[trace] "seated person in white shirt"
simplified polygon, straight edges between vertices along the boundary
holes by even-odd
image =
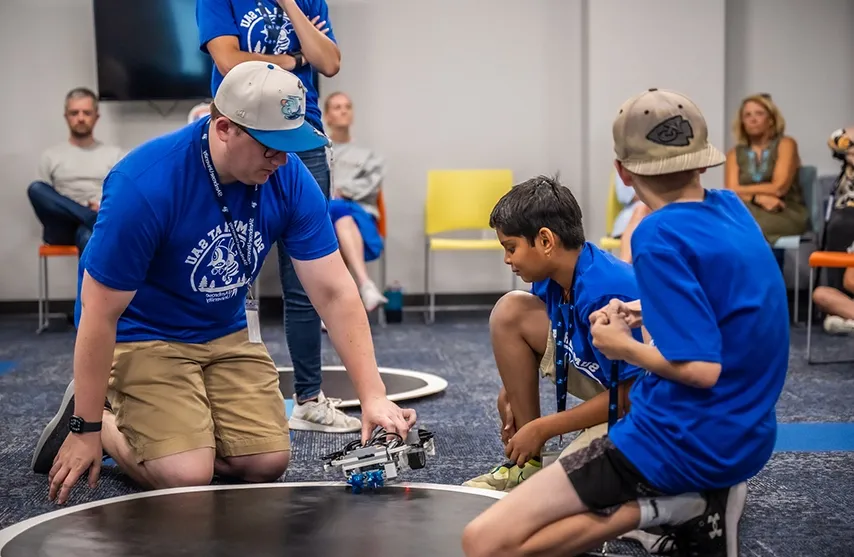
[[[634,230],[643,218],[649,214],[649,208],[638,199],[633,188],[624,184],[619,175],[615,174],[615,182],[616,196],[623,208],[615,219],[612,232],[612,238],[621,239],[620,259],[628,263],[632,263],[631,246],[631,236]]]
[[[101,190],[103,182],[110,170],[124,155],[124,151],[118,147],[104,144],[94,138],[93,131],[99,116],[97,96],[87,88],[75,88],[66,95],[64,115],[70,132],[68,140],[46,150],[42,155],[39,166],[39,180],[30,185],[27,193],[36,215],[43,225],[43,242],[54,245],[76,245],[81,254],[89,239],[96,220],[101,198]]]
[[[344,93],[336,92],[327,97],[324,109],[329,136],[332,141],[332,161],[331,166],[332,198],[329,204],[329,212],[335,227],[342,255],[358,286],[365,308],[369,312],[388,301],[369,276],[365,263],[379,258],[384,248],[384,242],[378,228],[378,198],[384,174],[383,161],[369,149],[351,143],[350,130],[353,121],[351,100]]]

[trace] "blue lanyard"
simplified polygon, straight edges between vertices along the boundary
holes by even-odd
[[[284,22],[284,14],[280,13],[278,9],[274,9],[275,20],[271,18],[262,0],[256,0],[256,4],[260,13],[265,21],[265,43],[267,47],[275,47],[278,41]]]
[[[251,265],[252,246],[254,238],[255,225],[259,212],[259,184],[255,185],[253,198],[251,205],[254,210],[247,224],[246,241],[242,246],[231,212],[225,202],[218,175],[212,163],[209,144],[207,125],[205,125],[201,137],[201,157],[209,176],[215,196],[219,204],[227,226],[235,243],[246,280],[246,285],[248,289],[248,295],[251,299],[251,289],[252,273]]]
[[[563,312],[559,310],[559,315],[555,324],[555,344],[556,392],[557,411],[561,412],[566,409],[567,387],[569,364],[567,356],[567,350],[564,343],[567,328],[563,318]],[[617,421],[619,417],[618,410],[619,395],[618,366],[617,361],[612,361],[609,370],[609,409],[608,420],[609,430]],[[571,300],[568,304],[572,306]]]

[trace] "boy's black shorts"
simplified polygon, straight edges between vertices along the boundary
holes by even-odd
[[[665,494],[653,487],[613,444],[609,438],[605,436],[594,440],[589,446],[558,459],[582,502],[593,512],[604,515],[610,515],[624,503],[644,497],[661,496]]]

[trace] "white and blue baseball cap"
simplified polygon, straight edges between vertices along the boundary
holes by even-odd
[[[306,88],[298,77],[276,65],[261,61],[246,61],[235,66],[226,74],[215,95],[214,102],[220,113],[243,128],[262,145],[280,151],[296,153],[330,145],[328,137],[305,121],[306,103]]]

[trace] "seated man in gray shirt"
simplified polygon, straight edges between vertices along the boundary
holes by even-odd
[[[101,190],[104,179],[112,168],[125,154],[119,147],[104,144],[94,138],[93,131],[99,116],[97,97],[92,91],[84,88],[75,88],[66,95],[64,115],[70,132],[69,140],[44,151],[39,166],[39,179],[28,187],[28,196],[36,214],[44,227],[43,240],[46,244],[61,245],[76,245],[81,254],[86,245],[96,220],[101,198]]]
[[[366,263],[378,259],[384,248],[384,242],[378,228],[378,198],[384,174],[383,161],[372,151],[351,143],[350,130],[352,123],[352,102],[345,93],[335,92],[328,97],[325,104],[326,125],[333,144],[331,169],[332,197],[329,204],[329,210],[339,242],[341,253],[358,286],[365,308],[369,312],[388,301],[368,275]]]

